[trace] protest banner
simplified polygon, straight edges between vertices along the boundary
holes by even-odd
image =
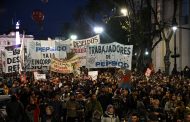
[[[20,44],[18,45],[8,46],[3,50],[1,55],[2,55],[3,68],[3,72],[6,73],[10,73],[17,72],[19,69],[19,61],[20,47],[21,45]]]
[[[118,68],[125,67],[127,69],[131,70],[131,66],[132,56],[133,45],[123,45],[116,42],[112,42],[114,43],[104,44],[89,45],[87,48],[87,67],[90,68],[101,68],[118,67]]]
[[[95,36],[90,38],[79,40],[73,40],[73,48],[78,48],[85,47],[90,44],[99,44],[100,43],[100,39],[99,35],[97,35]]]
[[[46,80],[46,74],[40,74],[36,72],[34,72],[34,79],[37,80]]]
[[[88,73],[88,77],[89,75],[92,79],[93,80],[97,80],[98,72],[99,71],[89,71]]]
[[[51,59],[51,71],[59,73],[71,73],[73,70],[72,64],[69,62],[62,62],[61,60]]]
[[[83,67],[81,66],[86,66],[86,51],[87,45],[92,44],[98,44],[100,43],[100,39],[99,35],[97,35],[95,36],[90,38],[79,40],[72,40],[72,44],[71,51],[75,53],[79,58],[80,62],[80,66]]]
[[[74,57],[68,60],[64,60],[54,59],[56,58],[52,59],[51,60],[51,67],[50,65],[51,69],[52,72],[63,73],[67,74],[68,73],[73,73],[76,68],[77,70],[79,66],[78,63],[78,58],[79,57],[75,56]]]
[[[66,58],[66,52],[70,49],[68,45],[64,44],[64,42],[57,41],[53,40],[43,41],[45,40],[38,40],[34,41],[28,41],[27,46],[27,59],[24,61],[28,61],[30,65],[27,69],[29,71],[45,70],[49,70],[49,67],[51,62],[51,58],[55,58],[62,59]]]

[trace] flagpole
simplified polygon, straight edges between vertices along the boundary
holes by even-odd
[[[19,74],[22,74],[23,68],[23,66],[25,71],[24,61],[25,55],[25,53],[24,55],[25,51],[25,47],[24,42],[25,31],[23,29],[22,41],[20,50],[19,59]]]

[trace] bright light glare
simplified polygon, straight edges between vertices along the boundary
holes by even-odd
[[[20,38],[19,29],[19,25],[20,25],[18,21],[16,24],[16,44],[20,44]]]
[[[73,40],[76,40],[77,39],[77,35],[72,35],[69,37]]]
[[[16,29],[19,29],[19,25],[20,25],[18,21],[16,24]]]
[[[147,51],[146,50],[145,55],[149,55],[149,52]]]
[[[94,32],[98,34],[102,33],[104,30],[102,27],[94,27]]]
[[[127,16],[127,12],[128,12],[126,8],[122,8],[120,12],[125,16]]]
[[[178,30],[177,29],[177,26],[173,26],[172,29],[174,31]]]

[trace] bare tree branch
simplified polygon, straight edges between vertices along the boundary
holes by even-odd
[[[156,41],[156,44],[155,42],[151,49],[151,52],[158,44],[158,43],[162,41],[162,37],[160,36],[159,40]]]

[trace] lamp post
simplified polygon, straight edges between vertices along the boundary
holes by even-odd
[[[72,40],[76,40],[77,39],[77,35],[71,35],[70,38]]]
[[[177,74],[177,63],[176,58],[179,57],[179,54],[176,53],[176,35],[177,25],[176,18],[173,18],[172,24],[172,28],[174,32],[174,55],[171,55],[172,58],[174,58],[174,66],[172,72],[172,74]]]
[[[101,34],[104,30],[104,28],[99,26],[95,26],[97,27],[94,27],[94,32],[97,34]]]
[[[121,12],[123,16],[128,16],[128,10],[125,8],[123,8],[119,11]]]

